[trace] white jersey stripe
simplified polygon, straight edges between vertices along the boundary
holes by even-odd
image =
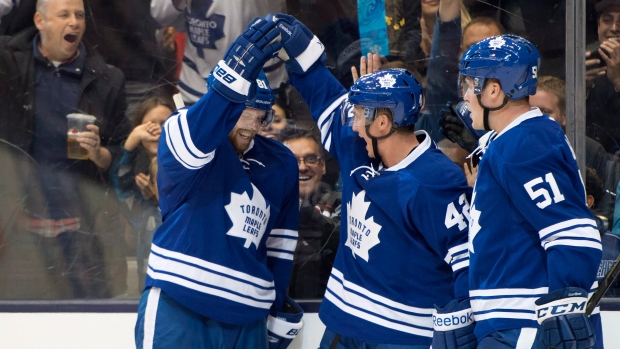
[[[153,349],[154,336],[155,332],[156,318],[158,307],[161,290],[156,287],[152,287],[149,292],[149,294],[144,315],[143,341],[142,345],[143,349]]]
[[[552,225],[539,231],[539,236],[542,241],[546,240],[549,234],[575,226],[588,225],[595,229],[597,227],[596,223],[593,219],[585,218],[580,219],[573,219],[558,223]]]
[[[593,248],[595,249],[602,250],[602,246],[600,243],[591,241],[583,240],[573,240],[559,239],[552,242],[548,243],[544,245],[545,250],[551,247],[556,246],[562,246],[583,247]]]
[[[167,281],[196,291],[215,296],[246,305],[258,308],[269,309],[275,299],[275,291],[271,289],[269,296],[271,297],[262,302],[240,296],[237,294],[229,292],[219,289],[195,283],[183,278],[168,274],[158,272],[152,269],[151,269],[150,264],[147,273],[152,279]]]
[[[409,326],[372,315],[349,306],[341,301],[331,293],[329,288],[325,294],[325,298],[344,311],[352,315],[363,319],[375,324],[386,327],[390,329],[426,337],[432,337],[432,330],[425,330],[418,328]],[[432,319],[429,317],[427,326],[432,326]]]
[[[459,262],[452,265],[452,269],[454,273],[455,272],[463,268],[468,267],[469,267],[469,260],[464,261],[460,262]]]
[[[245,273],[213,263],[194,257],[177,252],[167,250],[152,243],[151,248],[152,251],[165,257],[173,258],[187,264],[193,264],[206,269],[212,270],[219,273],[255,284],[263,288],[271,288],[274,286],[273,282],[255,277],[249,274]],[[149,258],[149,265],[150,263],[150,257]]]
[[[457,258],[455,256],[465,252],[469,253],[468,252],[468,243],[463,243],[463,244],[455,246],[449,249],[444,259],[449,265],[454,257],[456,260]],[[459,259],[464,257],[462,257],[458,258]]]
[[[422,308],[414,307],[401,303],[392,300],[370,291],[362,287],[344,279],[343,274],[338,270],[334,268],[327,286],[331,291],[345,302],[350,304],[354,304],[370,312],[389,317],[399,321],[412,324],[423,327],[433,328],[432,323],[428,323],[433,312],[434,308]],[[359,296],[364,295],[365,297]]]
[[[321,138],[324,145],[326,140],[331,132],[331,126],[333,122],[338,122],[338,120],[334,120],[333,111],[340,106],[343,100],[347,98],[348,94],[344,94],[338,98],[333,102],[322,112],[317,121],[317,125],[318,125],[321,132]]]
[[[271,236],[267,238],[266,244],[268,249],[282,250],[286,252],[290,252],[292,253],[295,251],[297,243],[296,239],[292,238],[283,238]]]
[[[270,235],[273,236],[286,236],[296,238],[298,237],[298,232],[297,230],[283,229],[272,229]]]
[[[513,296],[531,296],[535,295],[539,296],[539,297],[548,293],[548,287],[541,287],[533,289],[521,288],[503,288],[484,290],[486,289],[471,290],[469,291],[470,297],[485,297],[506,296],[504,297]]]
[[[286,252],[280,251],[276,251],[268,250],[267,252],[267,256],[270,257],[284,259],[293,261],[293,253]]]
[[[192,169],[201,168],[212,160],[215,151],[205,154],[199,151],[192,142],[187,123],[186,116],[186,110],[181,110],[167,120],[164,126],[166,130],[168,147],[174,155],[177,160],[187,168]]]
[[[534,313],[528,314],[530,313],[503,312],[500,311],[496,312],[492,312],[481,314],[474,312],[474,317],[476,321],[481,321],[485,320],[501,318],[510,319],[516,319],[529,320],[536,321],[536,317]]]
[[[270,300],[273,295],[274,288],[260,288],[253,284],[247,282],[243,279],[236,279],[232,278],[227,275],[223,275],[170,259],[163,258],[156,254],[151,253],[149,257],[149,268],[152,268],[155,272],[159,272],[183,277],[192,280],[189,282],[197,282],[203,284],[210,285],[214,287],[225,289],[225,292],[231,292],[243,294],[243,295],[260,300]]]

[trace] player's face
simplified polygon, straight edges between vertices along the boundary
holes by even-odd
[[[284,143],[292,152],[298,161],[299,171],[299,190],[300,198],[307,198],[316,190],[317,190],[322,178],[326,171],[325,163],[319,146],[313,139],[307,138],[300,138],[287,141]]]
[[[612,6],[606,10],[599,16],[598,23],[598,38],[600,43],[601,43],[607,40],[613,40],[620,41],[620,6]]]
[[[498,28],[494,25],[490,26],[485,24],[480,23],[476,23],[469,26],[465,32],[463,33],[461,51],[461,55],[472,45],[482,40],[483,39],[501,34]]]
[[[262,122],[266,114],[266,111],[252,108],[246,108],[243,112],[233,130],[229,133],[228,137],[233,146],[238,153],[242,153],[248,149],[252,140],[261,128]]]
[[[267,127],[261,130],[259,134],[266,137],[276,139],[280,131],[286,127],[287,123],[286,115],[284,109],[277,105],[273,105],[272,108],[274,112],[274,118],[272,123]]]
[[[47,0],[47,6],[44,5],[42,12],[37,12],[34,18],[34,22],[40,33],[41,41],[41,49],[44,55],[51,61],[65,62],[74,58],[85,30],[85,14],[83,0]]]
[[[474,92],[474,85],[472,77],[466,77],[463,83],[462,88],[463,98],[468,104],[468,109],[471,113],[470,117],[472,118],[472,128],[479,130],[484,130],[483,115],[483,109],[480,105]]]
[[[368,135],[366,131],[366,124],[369,122],[365,115],[364,108],[360,106],[354,106],[353,110],[354,118],[353,127],[353,131],[357,133],[359,137],[363,138],[366,142],[366,149],[369,156],[374,158],[374,153],[372,145],[372,139]]]
[[[565,116],[561,112],[558,99],[556,95],[552,93],[538,89],[535,95],[530,96],[530,105],[533,107],[538,107],[543,113],[548,115],[558,122],[562,127],[566,127],[566,120]]]
[[[147,124],[145,123],[151,122],[160,126],[161,127],[165,121],[172,112],[167,106],[159,105],[154,108],[148,111],[143,117],[142,124]],[[140,143],[150,155],[156,155],[159,141],[159,134],[157,140],[144,140]]]

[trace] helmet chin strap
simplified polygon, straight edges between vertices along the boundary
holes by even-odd
[[[506,105],[509,100],[509,96],[505,94],[503,102],[500,106],[492,108],[487,107],[481,103],[481,94],[477,94],[479,95],[476,95],[478,103],[483,109],[484,115],[483,113],[483,118],[484,128],[487,132],[492,130],[489,125],[489,112],[491,111],[495,111],[501,109]]]
[[[376,159],[380,162],[382,162],[382,160],[378,150],[378,140],[381,140],[386,138],[393,134],[396,130],[396,128],[392,127],[392,128],[388,134],[382,136],[376,137],[372,135],[371,135],[369,130],[370,124],[366,124],[365,127],[366,133],[368,136],[372,141],[372,145],[373,149],[374,157]]]

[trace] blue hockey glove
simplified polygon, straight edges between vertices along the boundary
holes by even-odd
[[[255,91],[255,82],[266,61],[276,56],[282,45],[279,41],[281,32],[274,30],[276,23],[257,17],[251,23],[248,29],[237,38],[228,49],[224,57],[213,70],[214,79],[212,87],[224,97],[234,102],[241,103],[252,98]]]
[[[277,22],[277,28],[280,32],[282,36],[281,38],[284,49],[279,52],[278,57],[286,62],[288,69],[295,73],[302,74],[308,71],[318,62],[323,62],[326,58],[323,45],[317,37],[302,23],[292,16],[278,13],[279,14],[271,14],[267,15],[266,20]]]
[[[474,334],[474,330],[475,324],[472,311],[469,300],[460,301],[454,300],[443,308],[439,308],[435,306],[436,309],[433,314],[433,319],[434,329],[432,343],[432,349],[475,349],[477,345],[477,340]]]
[[[566,288],[557,290],[539,298],[536,302],[536,314],[540,327],[537,334],[537,340],[542,344],[542,348],[569,349],[585,349],[592,348],[595,343],[595,336],[593,328],[588,317],[585,313],[585,309],[588,297],[588,293],[584,289],[573,287]]]
[[[456,107],[449,101],[444,108],[441,109],[439,113],[439,126],[440,124],[442,134],[449,140],[460,145],[464,149],[471,153],[473,152],[478,145],[478,140],[486,131],[477,131],[473,129],[472,124],[471,114],[467,108],[467,103],[463,101],[457,104]]]
[[[286,349],[300,331],[303,325],[302,316],[303,318],[303,311],[299,305],[295,301],[288,297],[287,298],[281,312],[276,313],[276,316],[269,315],[267,321],[268,337],[270,349]]]

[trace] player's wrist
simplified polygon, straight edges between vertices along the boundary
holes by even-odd
[[[247,99],[251,97],[250,95],[252,83],[241,76],[230,67],[222,60],[220,60],[212,72],[214,79],[212,87],[224,97],[236,103],[244,103]]]

